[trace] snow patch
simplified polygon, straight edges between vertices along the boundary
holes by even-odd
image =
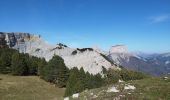
[[[72,97],[74,98],[78,98],[79,97],[79,93],[75,93],[77,94],[73,94]]]
[[[115,86],[113,86],[106,91],[108,92],[119,92],[118,88],[117,90]]]
[[[125,82],[122,80],[117,81],[120,83],[121,83]]]
[[[90,95],[93,95],[93,93],[90,93]]]
[[[65,97],[64,100],[69,100],[69,97]]]
[[[168,77],[164,77],[164,80],[168,80]]]
[[[93,98],[97,98],[99,96],[95,95],[94,94]]]
[[[126,90],[133,90],[137,88],[131,85],[128,85],[123,88]]]

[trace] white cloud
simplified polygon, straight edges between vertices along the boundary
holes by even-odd
[[[170,19],[170,14],[165,14],[167,15],[154,16],[150,17],[149,19],[150,19],[152,23],[157,23],[164,22]]]

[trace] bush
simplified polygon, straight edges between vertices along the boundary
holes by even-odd
[[[72,53],[72,55],[76,55],[77,54],[77,50],[74,50]]]
[[[93,51],[93,49],[91,48],[83,48],[81,49],[77,48],[78,51],[83,52],[88,51],[86,50]]]

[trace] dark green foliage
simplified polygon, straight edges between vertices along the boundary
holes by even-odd
[[[78,47],[76,51],[75,49],[72,53],[72,55],[76,55],[77,53],[77,51],[84,52],[88,50],[90,51],[94,51],[93,50],[92,48],[85,48],[79,49]]]
[[[0,48],[4,48],[7,47],[5,38],[5,34],[1,32],[0,33]]]
[[[52,51],[58,49],[63,49],[64,47],[68,47],[67,46],[61,43],[60,43],[56,45],[59,45],[51,50]]]
[[[67,47],[68,46],[61,43],[57,44],[62,47],[63,45],[63,47]]]
[[[148,76],[140,72],[130,71],[131,70],[122,69],[119,73],[122,79],[126,81],[131,80],[139,80],[147,77]]]
[[[66,87],[65,96],[71,96],[72,94],[81,92],[86,89],[91,89],[101,87],[103,84],[104,80],[101,76],[100,74],[94,75],[91,74],[91,75],[87,72],[86,74],[83,69],[82,67],[79,71],[77,68],[73,68],[72,70],[71,68],[70,74]]]
[[[78,77],[79,73],[78,75],[78,69],[77,68],[73,68],[70,72],[70,74],[66,87],[65,96],[70,96],[75,93],[79,91],[75,88],[77,87],[78,88],[80,88],[80,84],[81,85],[79,80],[78,79],[79,75]],[[76,86],[79,85],[78,87]]]
[[[93,51],[93,49],[91,48],[83,48],[81,49],[77,48],[78,51],[83,52],[88,51],[86,50]]]
[[[17,51],[11,49],[5,48],[0,48],[0,73],[6,74],[11,72],[11,64],[12,54]]]
[[[102,67],[102,73],[105,74],[107,73],[107,69],[103,66]]]
[[[119,71],[114,70],[110,69],[106,71],[104,75],[105,82],[106,86],[108,84],[110,84],[118,82],[119,79],[121,79],[121,76],[119,75]]]
[[[41,61],[41,59],[33,56],[31,56],[28,54],[19,53],[18,51],[13,49],[7,48],[0,48],[0,73],[6,74],[11,73],[14,75],[37,75],[38,66]]]
[[[55,84],[60,87],[65,87],[66,85],[66,84],[68,77],[69,73],[67,68],[64,63],[64,60],[60,57],[56,55],[54,55],[52,59],[48,62],[47,66],[43,66],[45,67],[40,70],[43,70],[39,72],[43,72],[41,75],[43,79],[44,79],[49,82],[51,82]]]
[[[28,75],[28,68],[25,62],[23,57],[18,53],[17,52],[13,54],[12,57],[11,65],[12,69],[12,74],[15,75]]]
[[[43,58],[42,58],[38,64],[38,73],[37,74],[41,77],[39,78],[43,78],[45,71],[44,73],[44,69],[47,64],[46,60]]]
[[[106,71],[104,70],[107,70],[103,68],[103,72],[106,72],[104,74],[105,84],[109,84],[118,82],[119,79],[121,79],[125,81],[134,80],[138,80],[148,77],[146,75],[140,72],[138,72],[127,70],[123,68],[120,70],[116,70],[110,69]]]
[[[72,53],[72,55],[76,55],[77,54],[77,50],[74,50]]]

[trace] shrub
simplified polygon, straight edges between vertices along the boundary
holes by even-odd
[[[74,50],[72,53],[72,55],[76,55],[77,54],[77,50]]]

